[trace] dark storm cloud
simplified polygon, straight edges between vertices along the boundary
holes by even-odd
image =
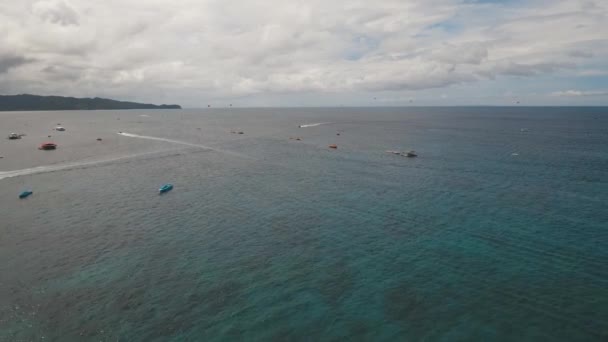
[[[10,69],[32,62],[32,60],[24,57],[25,56],[9,55],[0,55],[0,74],[8,72]]]

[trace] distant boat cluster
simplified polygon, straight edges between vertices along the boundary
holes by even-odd
[[[410,158],[417,157],[417,153],[413,150],[407,151],[400,151],[390,150],[386,153],[389,153]],[[51,141],[41,143],[38,147],[38,149],[48,151],[58,149],[58,144]],[[300,128],[304,128],[315,127],[323,125],[332,124],[329,122],[317,122],[319,123],[301,124],[297,126]],[[169,192],[173,189],[173,185],[169,183],[162,185],[159,189],[159,193],[162,194]],[[27,135],[23,133],[10,133],[7,139],[14,140],[18,140]],[[66,132],[66,129],[60,122],[52,129],[57,132]],[[26,198],[32,195],[34,191],[28,190],[20,193],[19,197],[22,199]],[[244,131],[238,130],[231,130],[229,133],[239,135],[245,135]],[[339,144],[333,143],[328,145],[328,149],[337,150]],[[299,137],[290,137],[289,140],[302,141],[303,137],[297,136]],[[154,140],[158,140],[170,142],[176,142],[169,139],[158,138],[154,138]],[[336,136],[341,136],[342,131],[336,132]],[[101,142],[103,138],[96,138],[96,141]],[[139,117],[148,117],[148,115],[143,114]],[[119,134],[124,135],[129,135],[121,131]],[[196,130],[202,130],[199,126]],[[52,135],[48,135],[49,139]]]
[[[51,150],[55,150],[58,148],[58,144],[51,142],[43,142],[38,147],[39,150],[44,150],[48,151]],[[10,140],[20,140],[27,135],[24,133],[9,133],[8,138]],[[19,196],[20,199],[23,199],[27,198],[33,194],[33,191],[27,190],[20,193]],[[59,122],[53,130],[61,132],[65,132],[66,128],[62,126]],[[102,141],[102,138],[97,138],[96,141]],[[49,139],[52,135],[48,135]],[[4,157],[0,157],[1,160]]]
[[[417,157],[418,155],[415,151],[411,150],[407,151],[399,151],[389,150],[385,152],[392,154],[406,157],[410,158]],[[304,128],[315,127],[323,125],[331,124],[331,122],[318,122],[320,123],[302,124],[298,125],[298,128]],[[328,148],[333,149],[338,149],[338,145],[336,144],[330,144],[329,143]],[[300,141],[303,139],[300,137],[290,137],[289,140],[295,140]],[[338,131],[337,133],[336,131],[336,136],[341,136],[342,131]]]
[[[406,157],[410,158],[419,156],[414,150],[404,151],[388,150],[387,153]],[[58,144],[54,142],[48,141],[39,145],[38,149],[43,150],[55,150],[58,148]],[[159,194],[164,194],[174,189],[174,185],[170,183],[165,183],[158,190]],[[297,126],[300,128],[316,127],[323,125],[330,124],[329,122],[319,122],[321,123],[303,124]],[[10,133],[7,139],[14,140],[18,140],[27,135],[23,133]],[[23,191],[18,195],[21,200],[29,197],[34,193],[30,189]],[[176,143],[176,141],[168,139],[142,136],[137,136],[138,137],[143,137],[149,139],[157,140]],[[66,132],[66,128],[59,123],[52,130],[59,132]],[[339,144],[333,143],[328,145],[328,149],[337,150]],[[235,130],[230,130],[231,134],[243,135],[245,131]],[[305,138],[299,136],[297,137],[290,137],[289,140],[301,141]],[[131,134],[123,133],[122,131],[118,134],[129,136],[136,136]],[[336,136],[341,136],[342,131],[336,132]],[[179,142],[183,144],[195,146],[194,144]],[[101,142],[103,138],[96,138],[96,141]],[[147,116],[140,115],[140,117],[148,117]],[[200,126],[197,130],[201,130]]]

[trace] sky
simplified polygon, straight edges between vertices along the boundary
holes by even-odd
[[[109,98],[155,103],[178,103],[185,107],[262,106],[539,105],[608,105],[608,1],[604,0],[323,0],[102,0],[1,0],[0,5],[0,94],[30,94]]]

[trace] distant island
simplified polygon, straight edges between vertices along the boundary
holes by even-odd
[[[0,95],[0,111],[33,111],[56,110],[112,110],[135,109],[181,109],[180,105],[159,105],[120,101],[101,98],[81,98],[54,96],[41,96],[35,95],[24,94],[20,95]]]

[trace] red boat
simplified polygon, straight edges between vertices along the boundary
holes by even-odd
[[[57,148],[57,145],[53,143],[44,143],[38,148],[41,150],[53,150]]]

